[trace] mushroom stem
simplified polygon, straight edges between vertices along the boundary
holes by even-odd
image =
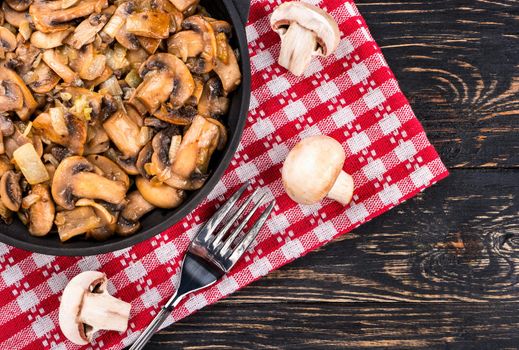
[[[347,205],[350,202],[353,195],[354,185],[353,179],[350,175],[343,171],[341,171],[335,182],[333,186],[327,195],[327,197],[333,200],[337,201],[343,205]]]
[[[278,63],[285,68],[291,71],[294,75],[298,76],[302,75],[304,71],[311,61],[313,57],[313,52],[317,44],[315,33],[305,28],[297,23],[293,23],[282,38],[281,50]]]
[[[110,295],[107,293],[87,293],[83,299],[83,305],[79,316],[80,322],[90,326],[95,330],[109,330],[121,332],[126,331],[130,312],[131,305]]]

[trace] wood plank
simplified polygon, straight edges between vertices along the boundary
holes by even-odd
[[[410,303],[390,303],[280,304],[273,308],[266,308],[253,304],[244,304],[233,306],[219,304],[200,311],[187,321],[182,321],[152,338],[146,350],[160,350],[166,348],[201,349],[331,349],[421,349],[425,348],[452,349],[514,349],[519,343],[517,304],[505,302],[493,304],[485,303],[467,303],[459,302],[430,304]]]
[[[357,4],[367,23],[373,36],[381,47],[403,90],[433,143],[449,167],[519,167],[519,143],[516,138],[519,131],[519,41],[518,28],[519,8],[516,1],[424,1],[401,1],[359,0]]]

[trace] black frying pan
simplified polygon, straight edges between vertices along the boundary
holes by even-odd
[[[234,33],[231,42],[232,48],[239,48],[240,62],[243,79],[241,86],[232,94],[230,109],[226,122],[229,130],[229,141],[225,150],[214,154],[211,161],[212,174],[206,183],[200,190],[190,193],[185,201],[180,207],[173,210],[155,209],[141,220],[142,228],[138,233],[129,237],[120,237],[116,236],[105,242],[101,242],[82,240],[75,240],[61,244],[56,234],[50,234],[46,237],[34,237],[29,234],[27,229],[20,221],[16,220],[10,225],[0,224],[0,241],[25,250],[52,255],[79,256],[93,255],[110,252],[132,246],[163,231],[183,218],[194,209],[209,194],[221,177],[233,157],[240,140],[246,120],[250,98],[250,78],[251,74],[247,42],[244,28],[247,21],[250,4],[249,0],[201,0],[201,4],[206,8],[213,17],[226,20],[232,24]]]

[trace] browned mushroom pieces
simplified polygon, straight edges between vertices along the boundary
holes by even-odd
[[[15,50],[17,45],[17,43],[16,36],[10,31],[6,28],[2,26],[0,26],[0,49],[1,49],[5,52],[11,52]]]
[[[193,58],[189,58],[187,64],[189,68],[193,73],[200,74],[204,74],[210,72],[214,67],[216,55],[216,38],[211,24],[205,20],[202,16],[197,15],[186,18],[183,22],[182,27],[186,30],[192,30],[202,35],[203,44],[204,44],[203,50],[199,57]]]
[[[228,43],[226,43],[227,47],[228,57],[228,62],[226,63],[219,59],[216,60],[216,64],[214,70],[220,79],[221,82],[226,93],[232,92],[240,85],[242,76],[241,73],[236,56],[234,52]]]
[[[27,10],[32,3],[32,0],[5,0],[5,1],[13,10],[21,12]]]
[[[181,190],[165,185],[156,185],[147,180],[142,177],[136,177],[136,185],[138,190],[144,199],[151,204],[157,207],[167,209],[174,208],[180,205],[183,201],[185,197],[185,192]]]
[[[30,206],[28,210],[29,218],[29,231],[32,236],[46,236],[51,230],[54,222],[55,214],[55,206],[50,194],[48,186],[43,184],[37,184],[32,187],[31,194],[38,196],[38,200]]]
[[[55,223],[58,229],[59,236],[61,241],[64,242],[74,237],[103,226],[103,223],[91,207],[79,207],[72,210],[61,211],[56,214]]]
[[[228,112],[229,104],[229,99],[223,95],[225,94],[221,81],[215,77],[208,80],[204,87],[203,92],[198,104],[198,113],[205,117],[209,117],[223,115]]]
[[[140,129],[124,111],[119,110],[104,122],[103,126],[106,132],[112,141],[125,156],[132,157],[136,157],[142,146],[139,142],[139,137]]]
[[[41,61],[34,69],[34,73],[37,75],[37,79],[29,85],[30,89],[36,93],[43,94],[47,93],[54,89],[59,82],[60,78],[48,65]]]
[[[138,38],[135,34],[130,33],[127,31],[125,26],[124,26],[119,29],[119,30],[115,37],[118,43],[124,47],[129,50],[137,50],[140,48],[140,44]]]
[[[91,15],[87,18],[82,21],[74,30],[73,34],[69,36],[65,42],[67,44],[78,50],[85,45],[94,41],[96,35],[105,25],[108,21],[110,15],[103,13],[96,13]]]
[[[93,80],[97,78],[102,75],[106,67],[106,56],[101,54],[93,56],[89,62],[85,62],[81,69],[79,73],[80,78],[86,80]]]
[[[227,35],[227,36],[231,34],[232,30],[230,23],[226,22],[226,21],[214,19],[215,18],[204,17],[205,20],[210,23],[215,33],[223,33]]]
[[[33,127],[38,130],[45,139],[68,148],[72,154],[82,155],[84,151],[84,147],[87,137],[87,125],[85,120],[64,112],[62,116],[56,115],[52,115],[49,113],[41,113],[33,122]]]
[[[126,19],[129,15],[135,11],[135,4],[132,2],[122,2],[117,8],[106,24],[101,31],[100,34],[103,38],[104,41],[109,42],[114,39],[121,29],[125,26]]]
[[[33,46],[42,49],[50,49],[58,47],[64,44],[62,43],[72,31],[72,29],[66,28],[67,29],[52,32],[50,33],[45,33],[40,31],[36,31],[32,33],[30,40]]]
[[[111,148],[103,154],[113,161],[118,165],[129,175],[140,175],[139,171],[136,166],[136,157],[126,157],[117,150],[113,148]]]
[[[180,11],[183,12],[187,10],[190,7],[198,3],[198,0],[170,0],[173,5]]]
[[[116,230],[117,233],[122,236],[128,236],[136,232],[140,228],[140,224],[139,222],[140,218],[155,208],[153,205],[146,201],[139,191],[134,191],[127,196],[128,201],[118,218]]]
[[[151,174],[148,174],[145,168],[148,163],[151,163],[151,161],[153,153],[153,147],[151,142],[148,142],[141,150],[139,153],[135,164],[141,176],[142,176],[149,180],[152,177]]]
[[[97,11],[100,11],[104,8],[108,7],[108,3],[107,0],[84,0],[80,1],[74,6],[64,9],[54,9],[50,6],[48,1],[42,0],[38,0],[28,9],[34,21],[35,27],[39,30],[45,32],[52,32],[56,30],[56,28],[61,29],[67,26],[62,24],[71,21],[75,19],[87,16]]]
[[[1,155],[0,156],[0,178],[8,171],[13,169],[13,164],[11,163],[9,158],[4,154],[3,154]]]
[[[0,81],[4,81],[8,80],[13,82],[19,87],[23,95],[24,99],[23,106],[20,110],[16,110],[17,115],[19,116],[21,120],[27,120],[31,114],[35,111],[38,105],[33,96],[31,92],[22,79],[18,74],[11,70],[3,66],[0,66]]]
[[[197,109],[190,106],[182,107],[176,109],[169,105],[162,105],[153,115],[160,120],[164,121],[171,124],[178,125],[186,126],[191,124],[193,119],[197,113]]]
[[[169,97],[174,87],[174,78],[169,72],[159,72],[155,71],[147,74],[143,82],[139,85],[130,99],[130,103],[142,112],[140,105],[144,107],[146,111],[152,113],[159,108],[160,104],[165,102]]]
[[[207,118],[207,122],[208,121],[218,126],[219,130],[219,139],[217,149],[219,150],[223,150],[227,144],[228,136],[227,128],[218,120],[213,118]]]
[[[197,56],[203,52],[204,46],[201,34],[192,30],[185,30],[177,33],[173,36],[168,39],[168,52],[182,59],[185,63],[189,57],[193,57]]]
[[[53,49],[48,50],[44,51],[42,58],[45,63],[59,76],[68,84],[76,85],[77,86],[81,85],[81,82],[77,73],[76,73],[66,64],[61,56]]]
[[[22,200],[22,191],[20,186],[20,182],[21,174],[10,170],[5,173],[2,177],[0,181],[0,199],[4,206],[10,210],[15,212],[19,210]]]
[[[146,11],[144,12],[134,13],[128,16],[126,20],[126,30],[134,35],[158,39],[165,39],[169,37],[169,32],[170,18],[167,13],[155,11]]]
[[[23,94],[21,90],[18,85],[11,81],[7,80],[2,80],[4,81],[0,81],[0,112],[4,112],[20,110],[23,108]]]
[[[110,140],[107,133],[105,132],[103,127],[98,122],[88,126],[87,139],[87,143],[85,144],[84,155],[90,155],[99,154],[104,152],[108,150],[110,146]]]
[[[130,188],[130,180],[128,176],[121,167],[120,167],[114,162],[108,158],[104,156],[100,155],[91,155],[86,157],[88,161],[103,171],[103,176],[111,180],[120,182],[125,184],[126,188]]]
[[[158,49],[161,43],[161,39],[157,39],[146,37],[138,37],[138,40],[141,46],[145,49],[148,54],[153,55]]]
[[[22,12],[18,11],[15,10],[8,5],[6,1],[5,1],[3,2],[2,3],[2,10],[4,14],[5,20],[8,23],[12,25],[17,28],[25,21],[31,22],[31,17],[27,11]]]
[[[157,133],[152,140],[152,145],[153,153],[151,159],[150,169],[146,169],[146,172],[151,175],[156,175],[159,181],[163,181],[170,177],[171,170],[170,168],[171,164],[170,157],[170,148],[173,147],[176,155],[177,146],[176,148],[174,143],[172,146],[173,137],[179,136],[174,140],[181,139],[180,133],[177,127],[172,126]]]
[[[12,224],[13,220],[12,215],[13,213],[8,208],[4,206],[2,202],[0,200],[0,220],[6,224],[8,225]]]

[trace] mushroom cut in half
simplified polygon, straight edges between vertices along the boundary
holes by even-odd
[[[75,205],[75,199],[79,198],[98,199],[103,200],[109,203],[116,204],[123,202],[127,191],[126,184],[122,182],[111,180],[101,175],[95,173],[96,167],[84,157],[76,156],[72,156],[65,159],[60,163],[55,172],[52,183],[52,194],[56,204],[68,210],[74,209]]]
[[[73,343],[79,345],[86,345],[92,340],[93,336],[97,331],[104,330],[110,330],[120,332],[124,332],[127,328],[131,305],[110,295],[107,289],[108,280],[105,274],[97,271],[85,271],[71,279],[65,288],[63,292],[59,309],[59,325],[64,335]]]
[[[280,35],[281,39],[281,49],[278,62],[282,66],[291,71],[294,75],[298,76],[302,75],[314,56],[322,56],[327,57],[335,51],[340,41],[340,32],[337,24],[333,17],[318,7],[298,1],[291,1],[282,4],[276,8],[271,17],[270,21],[272,29]]]
[[[282,176],[283,184],[287,193],[295,202],[308,205],[317,203],[326,197],[337,201],[343,205],[347,205],[351,200],[353,195],[354,185],[353,178],[348,174],[342,170],[346,157],[345,152],[341,144],[333,138],[321,135],[306,138],[297,144],[289,153],[284,163],[282,170]]]

